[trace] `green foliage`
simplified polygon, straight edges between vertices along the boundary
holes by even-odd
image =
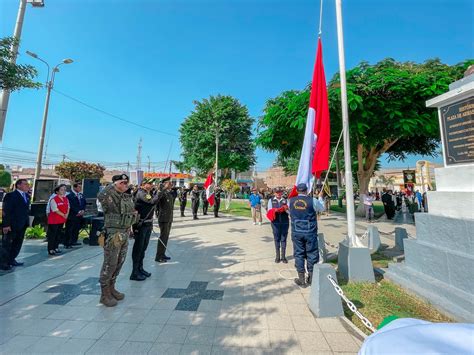
[[[25,234],[26,239],[41,239],[45,238],[46,234],[45,230],[44,229],[41,225],[35,225],[35,226],[27,228]]]
[[[240,191],[240,187],[236,181],[231,179],[226,179],[221,182],[220,186],[225,192],[229,193],[234,194]]]
[[[0,38],[0,89],[6,89],[12,91],[24,88],[39,88],[43,85],[32,80],[37,76],[37,71],[32,65],[22,65],[10,63],[12,56],[11,50],[10,49],[13,44],[18,42],[14,39],[9,37]]]
[[[435,155],[439,141],[439,130],[436,110],[426,108],[426,100],[446,92],[450,83],[461,78],[466,69],[474,60],[469,60],[453,66],[441,63],[439,59],[428,60],[421,64],[410,62],[399,62],[389,58],[372,65],[364,61],[346,73],[350,124],[350,131],[353,159],[358,165],[359,179],[363,178],[362,189],[371,176],[382,153],[388,153],[390,159],[404,160],[408,154]],[[287,173],[296,173],[303,139],[309,100],[309,85],[304,91],[285,91],[277,97],[267,101],[264,112],[258,123],[258,132],[256,143],[264,149],[278,153],[277,163],[281,164]],[[328,84],[328,95],[331,120],[331,141],[335,144],[342,128],[339,76],[337,73]]]
[[[87,178],[102,178],[104,175],[105,167],[99,164],[92,163],[82,162],[63,162],[55,166],[55,170],[58,175],[63,178],[67,179],[71,181],[80,180]]]
[[[0,187],[10,187],[10,186],[12,183],[12,178],[10,173],[4,170],[0,170]]]
[[[195,108],[182,124],[180,128],[180,138],[183,159],[182,163],[177,165],[179,169],[188,171],[195,170],[199,176],[204,176],[215,166],[215,144],[216,128],[219,132],[219,169],[242,171],[248,170],[255,162],[254,146],[252,142],[251,131],[253,120],[249,115],[247,108],[236,99],[230,96],[223,96],[220,95],[194,102]]]

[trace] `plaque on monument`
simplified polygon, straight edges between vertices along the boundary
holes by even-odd
[[[474,96],[445,106],[440,108],[440,118],[446,165],[473,163],[474,159]]]

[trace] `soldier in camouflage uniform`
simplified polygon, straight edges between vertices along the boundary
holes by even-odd
[[[109,308],[117,305],[117,300],[122,300],[125,294],[118,292],[115,288],[115,282],[125,260],[127,252],[129,232],[132,225],[137,222],[137,214],[135,210],[131,195],[126,193],[128,187],[129,179],[126,174],[112,176],[113,184],[109,185],[98,195],[98,199],[102,206],[104,214],[104,229],[105,233],[104,254],[104,261],[100,275],[101,295],[100,302]]]

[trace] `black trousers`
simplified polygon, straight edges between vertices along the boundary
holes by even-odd
[[[203,200],[203,215],[207,215],[209,204],[209,203],[206,199],[205,203]]]
[[[70,246],[77,242],[78,240],[81,225],[82,221],[82,218],[72,218],[67,220],[66,224],[64,245],[66,246]]]
[[[64,224],[49,224],[48,226],[47,235],[46,235],[48,242],[48,251],[57,249],[59,246],[61,235],[63,231],[63,228]]]
[[[2,247],[3,251],[2,253],[3,257],[1,263],[5,265],[9,265],[13,263],[20,252],[23,242],[25,233],[27,226],[23,227],[25,228],[17,229],[13,230],[2,236]]]
[[[171,228],[172,222],[159,222],[160,233],[160,237],[158,243],[157,250],[156,259],[161,259],[165,256],[166,248],[168,241]]]
[[[187,200],[184,200],[180,201],[180,208],[181,216],[184,216],[184,213],[187,202]]]
[[[214,212],[214,216],[217,217],[218,217],[218,214],[220,206],[220,198],[219,200],[215,200],[214,207],[213,205]]]
[[[193,217],[197,217],[197,215],[199,207],[199,200],[192,200],[192,209]]]
[[[134,236],[135,239],[132,251],[133,271],[135,274],[139,269],[143,268],[143,262],[145,255],[146,250],[148,246],[153,227],[152,223],[141,224]]]

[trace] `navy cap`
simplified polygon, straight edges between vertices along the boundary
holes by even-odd
[[[112,182],[121,181],[119,180],[124,180],[129,181],[129,177],[125,174],[121,174],[117,175],[114,175],[112,178]]]
[[[304,183],[299,183],[297,186],[297,191],[300,192],[300,191],[303,192],[308,190],[306,189],[308,189],[306,184]]]

